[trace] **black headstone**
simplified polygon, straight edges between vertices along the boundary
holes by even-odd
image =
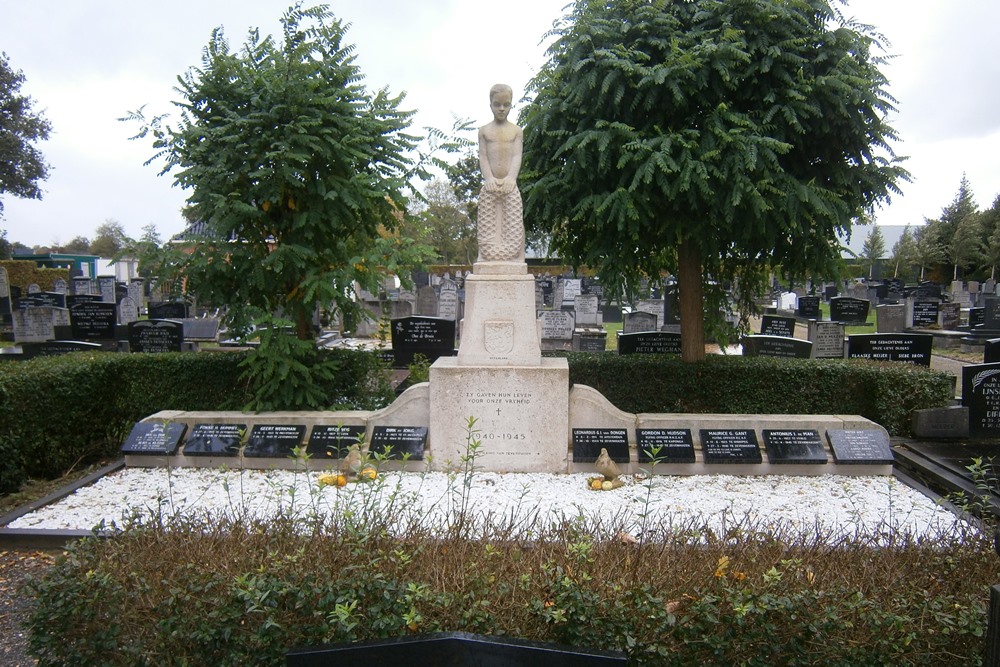
[[[313,426],[307,446],[307,453],[317,459],[341,459],[345,457],[350,447],[356,444],[360,444],[359,440],[364,434],[367,428],[363,425],[319,424]]]
[[[267,424],[256,424],[252,429],[244,451],[244,457],[286,458],[292,455],[292,449],[301,445],[305,432],[305,425]]]
[[[869,314],[870,301],[851,297],[835,297],[830,300],[831,321],[843,322],[849,324],[862,324],[866,322]]]
[[[899,361],[926,366],[930,366],[932,353],[933,334],[855,334],[848,336],[848,358],[857,358],[881,361]]]
[[[820,297],[816,296],[800,296],[798,300],[796,313],[799,317],[807,319],[820,319]]]
[[[827,462],[827,456],[818,431],[814,430],[763,430],[763,437],[769,464],[823,464]]]
[[[699,431],[704,463],[709,464],[758,464],[763,462],[755,431],[751,429],[729,429],[723,430],[705,429]]]
[[[147,305],[147,314],[150,319],[183,319],[187,317],[188,313],[187,304],[176,302],[158,302]]]
[[[452,356],[454,352],[456,329],[456,322],[450,319],[431,317],[415,316],[391,320],[391,339],[395,363],[398,367],[412,363],[414,354],[420,353],[431,362],[442,356]]]
[[[813,344],[811,341],[787,337],[758,335],[751,335],[743,338],[741,342],[744,356],[759,356],[793,358],[800,358],[807,359],[811,357]]]
[[[584,352],[604,352],[606,349],[606,334],[603,333],[599,335],[578,335],[579,347],[579,351]]]
[[[969,327],[972,328],[982,327],[985,323],[985,307],[974,307],[969,309]]]
[[[986,341],[984,345],[984,356],[983,363],[996,363],[1000,362],[1000,338],[994,338]]]
[[[66,300],[67,308],[72,308],[76,303],[100,302],[102,298],[98,295],[84,294],[74,294],[66,296]]]
[[[920,297],[929,297],[940,298],[942,294],[942,287],[940,284],[929,282],[923,282],[910,293],[911,296]]]
[[[1000,297],[987,297],[984,301],[984,319],[983,324],[984,328],[991,330],[1000,329]]]
[[[912,304],[912,321],[911,325],[915,328],[924,328],[938,324],[939,308],[939,301],[933,301],[925,300],[923,301],[914,301]]]
[[[117,321],[116,307],[115,303],[93,302],[84,302],[75,304],[69,308],[71,330],[73,338],[88,340],[114,340]]]
[[[681,341],[680,334],[669,332],[637,332],[618,335],[618,350],[620,355],[635,354],[681,354]]]
[[[186,429],[186,424],[176,422],[158,423],[140,422],[135,424],[121,448],[121,453],[131,455],[174,455]]]
[[[867,430],[851,430],[829,429],[826,433],[836,464],[893,464],[894,458],[888,438],[884,431],[871,429]]]
[[[967,365],[962,368],[962,404],[969,408],[969,435],[986,435],[995,436],[1000,434],[1000,363],[988,363],[990,364]]]
[[[595,462],[599,456],[602,448],[607,449],[609,455],[616,463],[630,463],[630,457],[626,429],[573,428],[572,433],[572,449],[574,462]]]
[[[762,335],[794,338],[795,327],[796,319],[791,317],[783,317],[772,315],[763,315],[760,333]]]
[[[691,431],[690,429],[659,429],[641,428],[636,430],[639,463],[648,463],[654,460],[665,463],[692,463],[696,461]]]
[[[183,344],[183,325],[179,322],[172,320],[160,320],[148,319],[129,323],[128,328],[129,350],[135,353],[149,353],[180,352]]]
[[[370,451],[374,454],[394,460],[401,460],[405,458],[412,460],[422,460],[428,431],[427,427],[397,426],[374,426]]]
[[[234,457],[238,454],[246,428],[246,424],[237,424],[217,423],[215,424],[195,424],[183,448],[183,453],[188,456],[219,456]]]
[[[217,318],[209,317],[204,318],[187,318],[180,321],[183,326],[183,336],[184,340],[197,341],[214,341],[218,340],[218,335],[220,322]]]

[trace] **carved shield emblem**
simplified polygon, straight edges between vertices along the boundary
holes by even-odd
[[[489,355],[501,356],[508,354],[512,350],[514,338],[514,325],[513,321],[496,321],[485,321],[484,341],[485,347]]]

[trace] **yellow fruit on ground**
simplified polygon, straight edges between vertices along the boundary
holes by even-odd
[[[601,486],[602,490],[607,491],[611,491],[614,487],[613,483],[610,481],[604,481]]]
[[[602,480],[598,478],[592,478],[589,483],[589,488],[593,490],[602,490]]]
[[[339,487],[343,487],[347,484],[347,480],[346,476],[342,474],[337,474],[335,480],[335,486]]]

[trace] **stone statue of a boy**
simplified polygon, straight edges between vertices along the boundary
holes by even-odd
[[[490,89],[490,104],[494,119],[480,128],[478,133],[480,165],[484,180],[479,200],[478,234],[479,262],[508,261],[524,261],[524,233],[521,198],[516,182],[521,165],[523,138],[523,130],[507,119],[512,106],[513,91],[509,85],[497,84]]]

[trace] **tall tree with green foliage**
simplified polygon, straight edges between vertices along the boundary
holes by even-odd
[[[873,224],[864,242],[862,250],[862,258],[867,269],[869,279],[873,277],[875,267],[885,254],[886,250],[885,238],[878,224]]]
[[[977,215],[978,209],[972,188],[964,172],[958,190],[952,202],[943,208],[941,215],[937,221],[937,230],[945,253],[943,259],[948,262],[952,271],[953,280],[957,280],[959,273],[966,269],[979,258],[982,240],[979,235]]]
[[[428,186],[425,194],[427,201],[426,207],[417,216],[417,224],[420,229],[418,236],[422,241],[433,249],[437,256],[436,261],[446,264],[473,264],[477,255],[477,238],[476,225],[467,212],[468,208],[459,201],[451,184],[442,180],[434,180]]]
[[[909,275],[909,269],[915,262],[915,256],[916,252],[915,241],[910,225],[906,225],[901,235],[892,248],[890,260],[893,268],[893,278],[899,278],[901,270],[905,276]]]
[[[22,71],[13,69],[6,53],[0,53],[0,196],[11,194],[20,198],[41,199],[42,193],[39,183],[47,178],[49,168],[41,153],[34,144],[39,141],[47,139],[51,130],[51,125],[40,112],[33,111],[34,99],[21,94],[20,90],[25,80]],[[3,213],[3,202],[0,198],[0,217]]]
[[[345,42],[346,26],[324,6],[306,9],[296,4],[283,15],[278,39],[251,30],[240,51],[232,51],[221,27],[214,30],[199,65],[179,78],[181,117],[174,126],[157,117],[144,126],[141,136],[151,132],[155,146],[179,185],[190,193],[187,202],[192,216],[205,223],[205,233],[196,239],[197,249],[190,254],[174,253],[173,264],[201,300],[227,307],[228,324],[235,332],[247,332],[253,324],[262,328],[259,348],[248,358],[248,378],[258,386],[256,407],[314,408],[325,404],[319,383],[331,372],[317,358],[313,320],[318,308],[337,308],[348,318],[359,313],[351,295],[355,282],[375,291],[381,272],[408,275],[412,244],[394,233],[406,211],[408,183],[419,169],[408,156],[418,139],[406,133],[414,112],[399,109],[403,96],[391,96],[386,89],[369,93],[354,57],[354,47]],[[296,336],[281,335],[281,327],[293,326]]]
[[[919,280],[924,281],[926,270],[944,260],[945,255],[944,246],[941,239],[940,225],[937,221],[925,220],[925,224],[917,228],[914,233],[914,261],[919,270]]]
[[[658,276],[666,270],[679,276],[683,358],[694,361],[704,355],[704,313],[716,312],[715,301],[703,308],[703,287],[710,296],[737,277],[748,298],[774,266],[792,275],[830,272],[839,260],[837,234],[898,190],[896,183],[908,177],[889,145],[897,136],[885,120],[894,105],[880,67],[884,62],[878,35],[869,27],[848,21],[826,0],[690,0],[625,0],[618,2],[578,0],[553,29],[548,61],[529,85],[532,101],[520,114],[524,137],[525,221],[552,229],[555,247],[566,260],[599,268],[604,284],[631,292],[643,276]]]
[[[983,236],[982,255],[984,267],[988,269],[990,280],[996,280],[996,268],[1000,263],[1000,195],[996,195],[990,208],[981,213],[981,223]]]
[[[94,238],[90,241],[89,253],[105,258],[113,258],[125,247],[131,242],[122,224],[116,220],[108,219],[96,228]]]

